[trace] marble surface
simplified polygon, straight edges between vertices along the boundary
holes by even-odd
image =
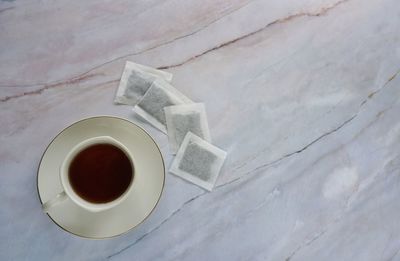
[[[400,121],[400,6],[398,0],[319,0],[149,1],[22,1],[2,0],[0,4],[0,247],[0,260],[327,260],[400,260]],[[120,237],[107,240],[85,240],[61,231],[41,210],[36,190],[36,170],[42,153],[53,137],[67,125],[84,117],[107,114],[128,118],[147,129],[159,144],[168,166],[171,160],[166,136],[137,118],[127,106],[114,106],[112,101],[126,59],[164,69],[174,74],[173,85],[194,100],[205,101],[213,142],[230,153],[214,191],[209,193],[172,175],[167,175],[165,191],[155,212],[140,227]]]

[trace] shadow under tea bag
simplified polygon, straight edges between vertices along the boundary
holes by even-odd
[[[169,170],[172,173],[182,178],[208,190],[211,191],[214,186],[222,166],[225,160],[227,153],[190,132],[185,137]]]
[[[172,80],[172,74],[146,66],[127,61],[122,75],[116,95],[114,101],[116,104],[136,105],[140,100],[151,85],[156,79],[163,79],[169,82]]]
[[[171,150],[174,155],[178,150],[180,145],[188,132],[192,132],[194,134],[207,141],[207,142],[211,142],[210,134],[207,119],[205,108],[203,103],[194,103],[190,104],[185,104],[166,107],[164,108],[166,121],[167,131],[168,136]]]
[[[164,81],[160,80],[155,80],[140,101],[134,108],[135,112],[144,119],[163,132],[167,134],[166,126],[166,122],[164,110],[164,107],[186,103],[192,103],[192,101],[168,83]]]

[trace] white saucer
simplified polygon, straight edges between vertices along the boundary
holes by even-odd
[[[77,144],[86,139],[98,136],[111,136],[125,145],[131,153],[134,159],[135,176],[133,186],[128,198],[119,205],[111,209],[96,213],[90,212],[78,206],[68,199],[51,209],[48,214],[55,223],[63,229],[78,236],[97,239],[118,236],[137,226],[149,216],[159,201],[164,186],[165,176],[164,162],[160,151],[153,139],[142,129],[128,120],[107,116],[101,116],[85,119],[77,122],[66,128],[53,139],[44,153],[38,168],[37,183],[39,198],[42,203],[54,198],[62,189],[60,181],[59,170],[61,164],[68,151]]]

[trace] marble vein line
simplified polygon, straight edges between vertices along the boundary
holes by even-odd
[[[83,76],[79,78],[70,79],[68,82],[62,83],[58,83],[46,85],[42,88],[36,90],[24,92],[16,95],[11,96],[7,96],[0,99],[0,102],[5,102],[12,99],[18,98],[29,95],[37,95],[48,89],[60,88],[63,87],[84,82],[96,77],[104,75],[103,73],[98,73],[96,74],[90,74]],[[113,82],[117,82],[120,80],[118,79],[114,80],[112,80],[101,83],[99,83],[99,85],[103,85],[108,84]]]
[[[395,251],[393,255],[390,257],[389,256],[389,260],[388,258],[387,261],[391,261],[396,259],[394,258],[399,254],[400,250],[400,247],[399,249]]]
[[[349,207],[349,201],[356,195],[360,192],[359,187],[358,185],[357,187],[353,189],[352,193],[348,196],[346,202],[342,211],[340,215],[331,222],[328,223],[323,229],[310,239],[305,242],[304,244],[300,244],[285,260],[285,261],[289,261],[299,252],[303,249],[306,248],[312,244],[317,240],[323,236],[330,228],[331,227],[335,225],[340,221],[341,221],[345,214],[345,212]],[[375,180],[376,176],[373,176],[374,180]],[[372,185],[373,183],[372,182],[368,185]],[[384,252],[386,248],[382,251]]]
[[[49,89],[60,87],[64,87],[62,86],[49,86],[48,88],[36,90],[30,92],[26,92],[16,96],[21,97],[28,95],[37,95],[41,94],[44,90]],[[91,86],[87,86],[90,87],[90,88],[96,86],[98,87],[103,86],[110,84],[119,82],[119,79],[116,80],[111,80],[104,82],[98,83]],[[7,97],[1,98],[0,97],[0,102],[4,102],[14,97],[5,96]],[[12,135],[13,133],[9,134]]]
[[[213,24],[217,22],[248,5],[252,0],[246,2],[242,5],[211,21],[207,24],[185,35],[179,36],[162,43],[153,46],[139,51],[126,54],[113,58],[110,60],[95,66],[84,72],[78,75],[74,76],[68,80],[57,81],[46,83],[24,84],[20,84],[0,85],[0,87],[14,87],[18,88],[35,87],[43,85],[54,84],[67,84],[69,81],[77,79],[84,76],[89,73],[106,65],[119,60],[126,58],[126,57],[139,55],[155,49],[169,44],[181,39],[186,38],[195,34],[207,28]]]
[[[216,189],[218,189],[240,181],[246,177],[260,170],[267,169],[270,167],[280,163],[284,160],[302,152],[325,137],[340,130],[343,127],[352,121],[357,115],[353,115],[348,119],[344,121],[344,122],[334,129],[323,134],[312,141],[300,149],[297,150],[286,154],[275,160],[265,163],[254,168],[253,169],[246,172],[242,175],[238,177],[217,186],[216,185]]]
[[[253,173],[262,169],[266,169],[274,165],[278,164],[285,159],[293,156],[302,152],[307,149],[311,146],[329,135],[338,131],[349,123],[358,116],[363,106],[378,93],[384,89],[388,84],[400,74],[400,70],[399,70],[389,78],[381,87],[369,94],[367,98],[361,102],[359,108],[356,113],[342,123],[337,127],[321,135],[307,144],[301,148],[295,151],[288,153],[277,159],[264,164],[258,166],[251,170],[246,172],[241,176],[234,179],[223,184],[218,185],[216,188],[220,188],[236,182]]]
[[[261,209],[276,198],[278,196],[281,194],[281,187],[282,186],[278,185],[267,194],[262,201],[262,202],[257,205],[253,208],[248,211],[246,215],[246,216],[250,216],[257,211]]]
[[[360,190],[360,184],[353,189],[351,193],[347,198],[346,202],[343,206],[342,212],[340,216],[336,218],[331,222],[328,223],[324,228],[309,239],[307,239],[304,243],[297,246],[293,251],[285,260],[286,261],[290,260],[299,252],[303,249],[306,248],[312,244],[317,240],[323,236],[329,229],[331,227],[337,224],[344,217],[345,211],[349,209],[350,205],[350,201],[351,201],[362,191],[366,189],[366,187]],[[372,185],[377,178],[379,174],[375,174],[372,181],[373,182],[367,181],[368,185]],[[279,193],[281,185],[280,185],[271,192],[269,194]],[[267,203],[265,199],[260,205],[256,207],[257,210]],[[384,252],[386,251],[387,247],[385,247],[382,252],[381,258]],[[400,248],[394,255],[395,256],[400,252]],[[390,106],[383,111],[386,111],[393,106]],[[378,90],[373,92],[374,94],[380,91]],[[375,122],[378,116],[371,122]],[[388,82],[395,78],[391,77]],[[377,114],[381,115],[382,111]],[[369,95],[368,97],[370,98],[373,96]],[[367,127],[372,125],[370,123]],[[396,169],[399,167],[397,165]],[[390,238],[388,241],[392,240]]]
[[[357,187],[353,189],[352,193],[348,196],[346,202],[343,206],[344,206],[340,215],[332,221],[327,224],[323,229],[310,239],[305,242],[304,244],[300,244],[285,260],[285,261],[289,261],[290,260],[299,252],[303,249],[306,248],[312,244],[317,240],[323,236],[330,228],[331,227],[335,225],[340,221],[341,221],[345,214],[345,212],[349,207],[349,201],[355,197],[360,191],[358,185]],[[375,181],[376,176],[372,177]],[[369,185],[370,185],[374,184],[373,183],[372,181]]]
[[[232,10],[216,19],[213,20],[204,26],[193,31],[185,35],[179,36],[170,40],[167,40],[167,41],[137,52],[130,53],[120,56],[96,66],[81,74],[76,77],[82,76],[106,65],[119,60],[126,58],[130,56],[134,56],[139,55],[144,53],[158,48],[169,44],[181,39],[183,39],[193,35],[207,28],[213,24],[221,20],[225,17],[228,16],[237,11],[248,5],[251,1],[247,1],[244,5],[239,6],[239,7]]]
[[[14,9],[16,7],[8,7],[6,8],[0,9],[0,14],[6,11]]]
[[[386,245],[383,249],[379,259],[382,260],[383,260],[383,257],[389,247],[389,243],[392,241],[393,237],[393,233],[390,233],[389,239],[387,240]],[[396,255],[398,251],[395,251],[394,257]],[[390,257],[393,258],[393,257],[394,256]]]
[[[343,218],[344,214],[342,214],[326,225],[324,229],[317,233],[311,238],[307,240],[304,244],[300,244],[285,260],[286,261],[290,261],[297,253],[303,249],[308,247],[311,245],[320,238],[328,231],[330,227],[335,225]]]
[[[191,198],[183,203],[179,208],[174,211],[166,218],[162,221],[155,227],[150,230],[137,239],[132,243],[128,245],[120,250],[112,254],[107,257],[108,260],[132,247],[148,236],[152,233],[157,230],[164,224],[173,217],[181,211],[184,207],[192,202],[198,198],[208,193],[204,191],[199,194]]]
[[[327,232],[327,229],[326,229],[319,233],[308,241],[303,245],[298,246],[285,260],[286,261],[290,261],[296,253],[297,253],[302,249],[310,245],[317,240]]]
[[[182,62],[177,64],[161,66],[157,67],[157,69],[167,69],[181,66],[198,58],[206,54],[219,49],[235,43],[246,38],[254,35],[267,29],[271,26],[288,22],[294,19],[302,17],[318,17],[327,14],[331,10],[340,5],[351,0],[341,0],[328,7],[323,8],[316,12],[304,12],[287,16],[288,17],[281,18],[269,23],[261,28],[257,30],[229,41],[207,50],[188,59]],[[0,102],[4,102],[13,99],[32,94],[40,94],[44,90],[51,88],[51,86],[64,86],[68,85],[70,81],[75,81],[80,79],[90,72],[103,66],[111,63],[123,58],[143,53],[149,50],[157,48],[158,47],[151,47],[150,49],[144,50],[137,53],[134,53],[121,56],[96,66],[89,70],[81,74],[70,79],[65,81],[61,81],[53,83],[42,83],[30,85],[1,85],[0,87],[34,87],[38,86],[45,85],[44,87],[34,91],[10,96],[0,99]],[[211,23],[188,35],[179,37],[177,38],[180,39],[192,35],[205,28],[209,26]],[[174,39],[169,41],[172,42],[178,39]],[[217,21],[223,18],[221,17],[215,21]],[[159,45],[159,47],[169,42]],[[245,6],[241,6],[237,10]],[[234,9],[230,14],[235,11]]]
[[[177,67],[181,66],[198,58],[210,52],[214,51],[232,44],[261,32],[276,24],[282,24],[301,17],[318,17],[327,14],[331,10],[340,5],[351,0],[342,0],[335,3],[328,7],[322,8],[317,12],[303,12],[295,14],[282,18],[275,20],[271,22],[257,30],[244,35],[226,42],[207,50],[188,59],[176,64],[168,65],[157,67],[157,69],[168,69]]]

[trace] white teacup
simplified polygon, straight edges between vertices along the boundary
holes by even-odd
[[[97,136],[99,137],[90,138],[78,144],[74,147],[71,150],[67,155],[61,165],[60,172],[60,179],[63,189],[63,191],[58,194],[52,199],[46,202],[42,205],[44,212],[49,212],[52,208],[68,199],[72,200],[76,204],[85,209],[92,212],[97,212],[105,210],[112,208],[116,206],[126,199],[128,195],[131,190],[133,182],[133,177],[131,182],[123,194],[117,198],[109,202],[105,203],[93,203],[86,200],[79,196],[73,189],[70,183],[68,175],[69,166],[76,155],[86,148],[93,145],[98,144],[110,144],[115,146],[122,150],[126,155],[129,159],[132,167],[133,167],[133,158],[129,151],[122,143],[111,137],[107,136]]]

